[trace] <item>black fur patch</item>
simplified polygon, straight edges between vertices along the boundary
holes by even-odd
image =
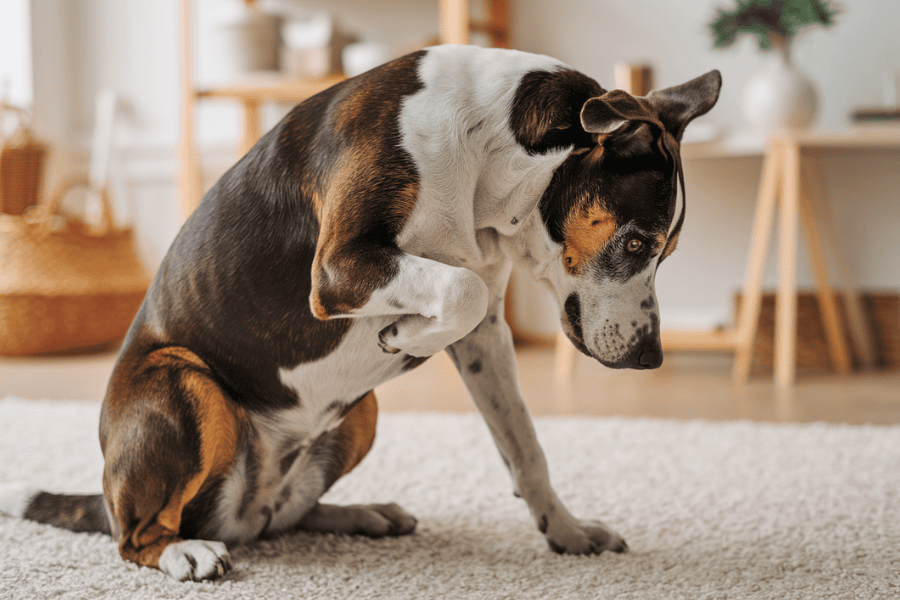
[[[77,532],[96,532],[112,534],[107,516],[102,495],[63,495],[44,492],[38,492],[30,500],[22,516],[27,519],[71,530]]]
[[[581,109],[588,99],[602,95],[605,91],[596,81],[576,71],[564,67],[553,71],[539,70],[529,72],[522,77],[515,91],[510,112],[510,126],[517,142],[531,155],[542,154],[571,146],[580,147],[589,147],[593,145],[592,136],[582,128],[580,118]]]
[[[566,299],[564,308],[570,330],[563,328],[567,336],[577,349],[586,355],[591,356],[584,342],[582,325],[580,300],[577,293],[573,293]]]

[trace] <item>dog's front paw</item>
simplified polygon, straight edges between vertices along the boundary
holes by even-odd
[[[408,355],[416,357],[429,357],[436,354],[465,335],[469,331],[443,327],[434,319],[418,315],[407,315],[381,330],[378,337],[380,346],[385,353],[395,354],[401,351]]]
[[[385,353],[394,354],[400,352],[400,349],[393,346],[387,341],[389,337],[392,339],[397,337],[397,328],[396,323],[385,328],[379,332],[379,345]]]
[[[159,559],[159,569],[179,580],[184,581],[190,580],[197,581],[217,579],[232,569],[231,558],[224,543],[214,541],[198,540],[186,540],[168,545],[163,552]]]
[[[600,521],[577,521],[573,524],[567,524],[545,532],[548,544],[553,551],[560,554],[599,554],[607,550],[618,553],[624,553],[628,551],[628,545],[621,536]]]

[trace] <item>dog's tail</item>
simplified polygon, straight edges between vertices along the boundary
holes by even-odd
[[[56,494],[33,489],[28,489],[7,495],[0,492],[0,512],[10,516],[34,521],[78,532],[97,532],[111,535],[111,530],[102,494],[84,495]]]

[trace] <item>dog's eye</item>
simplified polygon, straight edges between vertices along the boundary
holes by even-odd
[[[627,251],[633,253],[638,252],[643,246],[643,242],[637,239],[633,239],[628,242],[626,247]]]

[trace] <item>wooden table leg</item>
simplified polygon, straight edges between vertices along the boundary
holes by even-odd
[[[181,0],[181,54],[182,58],[181,73],[182,96],[181,137],[178,152],[178,164],[177,189],[181,221],[185,221],[199,204],[203,193],[200,169],[195,147],[194,128],[194,107],[195,99],[192,76],[190,32],[191,24],[191,0]]]
[[[735,358],[733,374],[734,380],[742,383],[748,380],[752,363],[753,351],[758,325],[762,294],[762,281],[764,273],[782,173],[782,147],[776,139],[769,143],[763,160],[762,175],[751,233],[748,261],[741,305],[739,313],[735,339]]]
[[[242,136],[239,150],[241,156],[247,153],[256,143],[259,139],[260,135],[260,104],[258,100],[254,99],[245,99],[242,103]]]
[[[554,375],[558,384],[564,385],[570,382],[574,377],[575,371],[576,349],[562,331],[558,332],[555,347],[555,354]]]
[[[449,44],[467,44],[469,33],[469,21],[468,0],[440,0],[440,22],[441,42]]]
[[[790,386],[794,383],[796,366],[796,334],[797,294],[796,271],[798,244],[798,225],[800,202],[800,149],[798,145],[789,141],[783,141],[783,174],[780,215],[778,292],[776,302],[774,372],[776,384],[782,386]]]
[[[810,191],[805,184],[809,174],[804,173],[803,182],[803,192],[801,196],[801,216],[816,282],[818,303],[826,336],[828,349],[832,364],[839,374],[848,374],[851,369],[851,359],[849,350],[841,323],[833,290],[828,275],[827,266],[821,244],[820,237],[819,224],[808,195]]]
[[[830,249],[834,267],[843,293],[844,302],[847,313],[849,329],[861,363],[863,367],[871,367],[874,362],[874,348],[868,326],[863,315],[855,280],[849,268],[822,181],[823,175],[816,162],[810,159],[804,159],[803,166],[805,174],[803,185],[809,193],[808,197],[812,210],[821,224],[825,238],[826,246]]]

